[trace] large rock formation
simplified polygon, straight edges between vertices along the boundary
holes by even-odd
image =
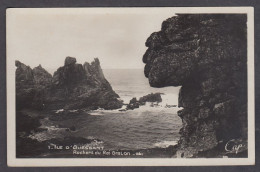
[[[192,157],[201,155],[208,156],[216,156],[222,152],[227,153],[224,147],[232,141],[243,145],[238,152],[246,152],[247,146],[247,36],[246,15],[238,14],[214,14],[196,14],[192,15],[180,14],[163,21],[161,31],[153,33],[146,41],[147,50],[143,57],[143,62],[146,63],[145,70],[145,75],[149,80],[150,85],[154,87],[177,86],[182,86],[179,95],[179,107],[184,107],[178,114],[183,122],[183,126],[180,131],[181,136],[178,146],[177,157]],[[213,155],[214,150],[217,154]]]
[[[18,61],[16,61],[15,64],[17,68],[16,71],[16,109],[26,108],[27,107],[31,107],[34,102],[34,98],[37,93],[36,88],[37,82],[35,82],[33,71],[30,67],[25,65],[22,63]],[[43,89],[38,89],[41,90]]]
[[[16,93],[17,109],[26,108],[26,107],[30,108],[50,110],[53,109],[73,109],[84,108],[95,109],[99,108],[110,109],[116,109],[121,107],[123,103],[118,100],[119,96],[113,91],[109,83],[105,78],[101,69],[99,60],[96,58],[91,64],[85,63],[84,65],[76,63],[76,59],[72,57],[67,57],[65,60],[64,65],[55,72],[53,77],[44,69],[40,65],[32,70],[30,67],[25,65],[18,61],[16,61]]]

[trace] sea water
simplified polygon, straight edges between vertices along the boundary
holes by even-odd
[[[148,79],[144,77],[143,70],[141,69],[107,69],[103,71],[105,76],[111,85],[113,89],[125,103],[129,103],[129,100],[134,97],[139,98],[145,95],[158,92],[162,93],[162,102],[155,106],[151,106],[151,102],[134,110],[121,111],[117,110],[108,110],[98,109],[87,113],[90,115],[75,115],[75,118],[61,121],[51,121],[46,118],[41,121],[43,128],[47,128],[49,130],[31,135],[31,137],[40,140],[46,140],[52,138],[61,138],[67,136],[81,137],[97,139],[98,146],[102,146],[108,150],[133,150],[160,147],[165,147],[177,144],[179,136],[178,133],[181,127],[181,119],[177,115],[178,107],[170,107],[166,105],[178,105],[178,94],[179,88],[177,87],[151,88],[149,84]],[[75,126],[77,130],[68,132],[66,127]]]

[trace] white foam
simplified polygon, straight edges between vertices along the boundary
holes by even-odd
[[[130,112],[136,112],[138,113],[148,111],[158,112],[162,111],[172,113],[177,113],[178,109],[179,110],[181,109],[177,107],[178,105],[178,95],[174,94],[161,94],[162,100],[163,101],[159,103],[147,102],[146,101],[145,105],[142,105],[137,108],[136,109],[123,111],[124,110],[125,110],[127,106],[125,105],[122,106],[122,108],[113,110],[105,110],[102,108],[96,109],[98,110],[93,110],[88,113],[91,115],[96,115],[100,116],[111,113],[116,114],[120,114]],[[129,100],[126,100],[126,97],[124,97],[123,100],[128,103],[132,98],[129,97]],[[139,97],[136,98],[139,99]]]
[[[95,115],[100,116],[108,114],[120,114],[124,113],[133,112],[139,113],[147,111],[158,112],[164,112],[173,113],[177,113],[178,109],[179,110],[181,109],[177,107],[173,107],[167,108],[166,105],[170,105],[171,104],[161,102],[161,103],[146,102],[145,105],[142,105],[138,108],[131,110],[121,111],[119,110],[124,110],[126,109],[126,105],[125,104],[122,108],[113,110],[105,110],[101,108],[96,110],[93,110],[88,113],[91,115]]]
[[[98,110],[93,110],[88,113],[91,115],[95,115],[100,116],[105,115],[111,113],[115,114],[119,113],[117,114],[122,113],[124,113],[124,111],[120,111],[118,110],[122,110],[126,108],[126,105],[123,109],[123,107],[120,109],[110,110],[106,110],[102,108],[96,109]]]
[[[100,116],[105,115],[99,112],[91,112],[88,114],[95,116]]]
[[[77,112],[79,110],[69,110],[69,112]]]
[[[172,145],[175,145],[179,143],[176,141],[163,141],[161,142],[155,143],[154,146],[157,147],[162,148],[166,148]]]
[[[55,112],[55,113],[59,113],[64,111],[64,109],[60,109]]]

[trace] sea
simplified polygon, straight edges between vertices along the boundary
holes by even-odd
[[[120,97],[120,99],[127,103],[134,97],[138,98],[151,93],[162,93],[162,102],[157,105],[150,103],[133,110],[122,111],[116,110],[109,110],[99,109],[88,112],[88,115],[75,115],[75,118],[61,121],[52,121],[47,118],[41,119],[42,128],[46,128],[49,130],[38,133],[34,133],[29,137],[42,141],[54,138],[61,138],[67,136],[81,137],[98,140],[94,143],[90,143],[94,146],[101,146],[108,150],[132,150],[156,148],[165,148],[171,145],[177,144],[179,137],[179,131],[182,125],[181,119],[177,116],[178,106],[178,97],[179,87],[172,87],[156,88],[150,87],[148,80],[144,75],[143,69],[104,69],[103,71],[106,78],[109,82],[114,90]],[[75,126],[76,130],[68,132],[67,127]],[[57,115],[63,110],[57,110]]]

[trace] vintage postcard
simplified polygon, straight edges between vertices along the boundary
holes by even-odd
[[[254,106],[254,7],[184,7],[178,8],[166,7],[140,8],[11,8],[6,10],[7,35],[7,150],[9,166],[168,166],[255,165]]]

